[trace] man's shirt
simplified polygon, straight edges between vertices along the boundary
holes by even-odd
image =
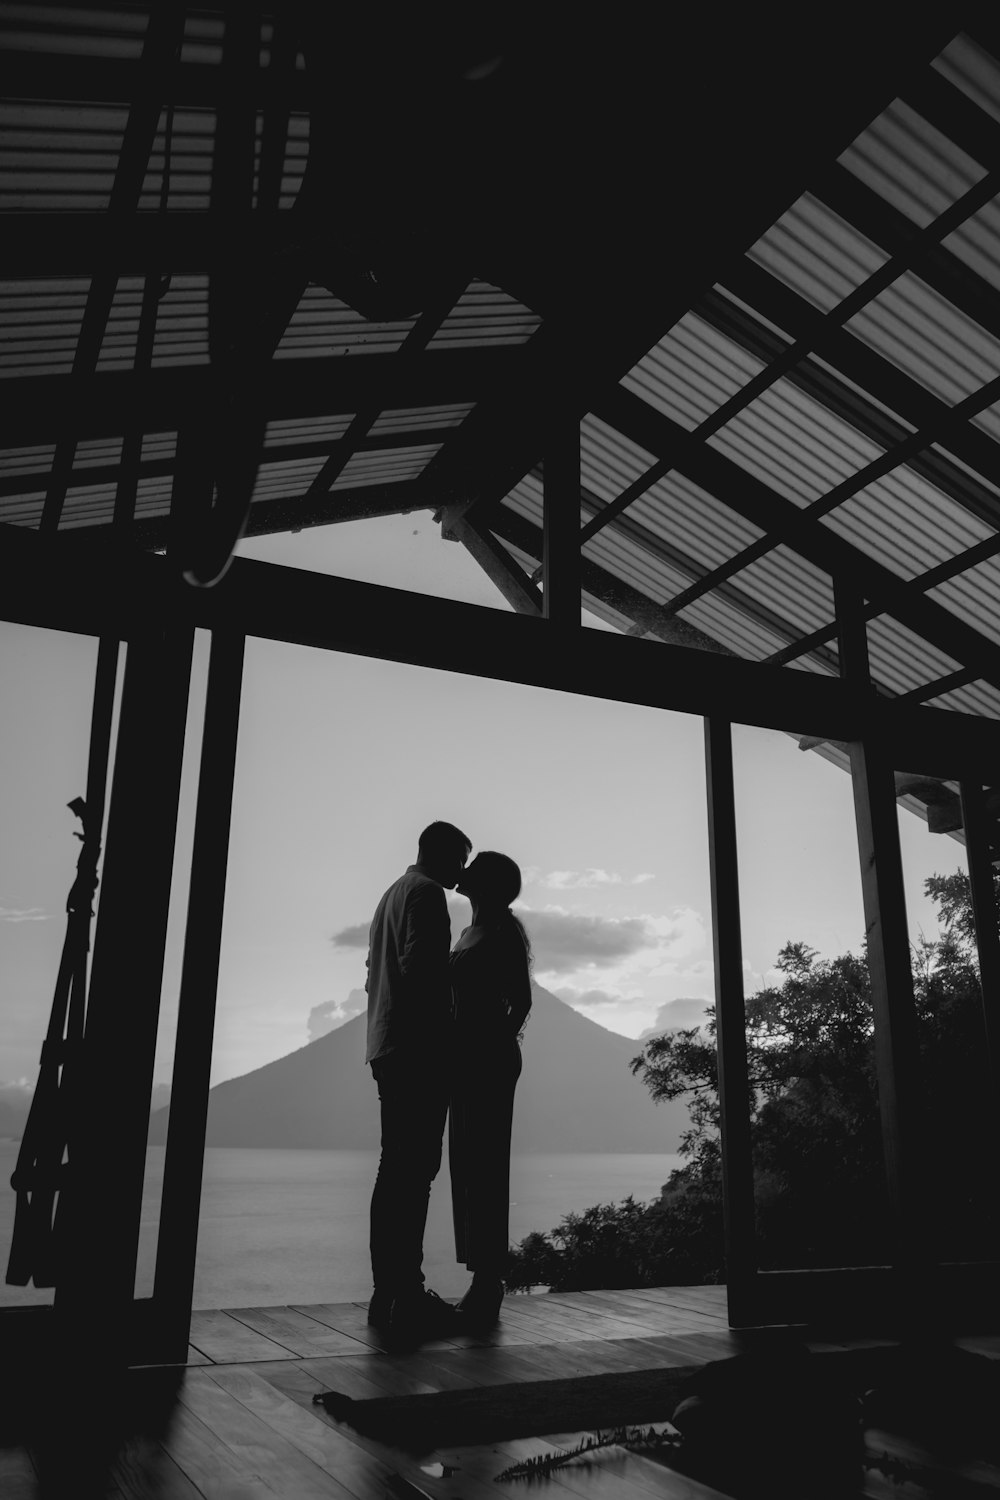
[[[371,924],[367,983],[368,1005],[366,1062],[371,1063],[397,1050],[425,1053],[437,1050],[446,1038],[450,1009],[449,949],[452,935],[444,888],[412,865],[383,895]]]

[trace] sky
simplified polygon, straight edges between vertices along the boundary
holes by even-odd
[[[500,849],[519,862],[524,882],[518,909],[532,936],[536,979],[602,1026],[635,1038],[653,1026],[696,1024],[712,999],[712,958],[702,723],[691,716],[253,639],[247,646],[212,1080],[235,1077],[296,1049],[362,1009],[367,926],[381,893],[416,857],[417,835],[434,818],[457,823],[479,849]],[[33,1085],[64,933],[64,906],[79,850],[66,803],[84,791],[96,641],[0,623],[0,986],[0,1087]],[[745,976],[748,991],[775,980],[774,959],[785,942],[803,940],[826,957],[861,948],[864,927],[849,777],[784,734],[735,725],[734,741]],[[503,599],[459,544],[443,541],[428,512],[241,542],[243,555],[506,609]],[[198,737],[192,732],[186,763],[155,1079],[170,1082]],[[965,867],[963,847],[901,809],[900,824],[912,936],[937,934],[933,907],[922,894],[925,877]],[[195,681],[203,694],[207,639],[198,633]],[[450,896],[456,935],[470,916],[463,897]]]

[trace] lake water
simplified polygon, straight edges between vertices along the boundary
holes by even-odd
[[[378,1153],[208,1148],[206,1155],[194,1305],[201,1308],[360,1300],[371,1294],[367,1213]],[[514,1156],[511,1166],[510,1237],[515,1243],[532,1231],[549,1231],[568,1213],[633,1196],[640,1201],[654,1198],[680,1158],[672,1155],[534,1155]],[[425,1244],[425,1271],[428,1284],[445,1296],[459,1295],[468,1285],[468,1272],[454,1261],[446,1158],[432,1193]],[[148,1296],[152,1289],[164,1147],[148,1149],[136,1295]],[[17,1143],[0,1142],[0,1260],[5,1271],[15,1199],[7,1184],[17,1156]],[[0,1305],[50,1302],[52,1293],[0,1284]]]

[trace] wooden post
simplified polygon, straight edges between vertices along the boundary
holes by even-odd
[[[731,727],[727,720],[705,718],[706,774],[721,1129],[723,1161],[724,1224],[730,1324],[737,1326],[748,1321],[750,1287],[756,1271],[755,1218],[749,1087],[747,1058]]]
[[[193,632],[187,627],[155,631],[128,642],[81,1066],[84,1107],[70,1124],[66,1216],[56,1300],[57,1314],[93,1356],[114,1366],[126,1363],[138,1248],[146,1146],[190,676]]]
[[[209,665],[183,962],[182,969],[153,1298],[157,1342],[165,1361],[183,1360],[186,1356],[193,1293],[211,1066],[241,692],[244,638],[240,635],[214,631]]]
[[[543,465],[543,600],[544,618],[578,627],[581,622],[580,475],[580,440],[578,420],[561,412],[550,432]]]
[[[982,994],[985,1030],[994,1098],[1000,1100],[1000,932],[994,884],[993,858],[987,834],[986,800],[981,780],[977,777],[963,779],[960,785],[962,812],[974,918]]]
[[[904,1304],[922,1254],[916,1169],[919,1158],[918,1063],[917,1028],[893,766],[871,734],[849,745],[866,930],[867,954],[873,1004],[875,1056],[889,1212],[890,1257],[901,1275]],[[871,688],[866,624],[862,600],[850,586],[838,579],[835,591],[842,676],[859,686]]]

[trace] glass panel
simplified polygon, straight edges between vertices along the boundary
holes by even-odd
[[[864,947],[865,929],[851,784],[843,753],[825,744],[803,754],[792,736],[734,725],[734,764],[749,1067],[753,1090],[752,1140],[759,1265],[763,1270],[879,1264],[885,1257],[885,1191],[874,1067],[873,1017]]]
[[[905,894],[910,932],[919,1053],[917,1112],[911,1149],[916,1153],[920,1180],[926,1184],[925,1249],[934,1259],[946,1261],[992,1258],[1000,1254],[1000,1205],[996,1185],[996,1082],[990,1075],[959,783],[908,771],[896,774]],[[987,835],[996,850],[998,796],[987,797]]]
[[[657,1104],[630,1067],[644,1036],[700,1021],[711,994],[701,722],[635,707],[263,641],[249,641],[243,698],[195,1295],[198,1307],[363,1300],[371,1293],[367,1218],[380,1138],[376,1090],[365,1060],[365,963],[370,919],[385,888],[414,858],[418,831],[439,816],[467,830],[476,847],[508,851],[522,867],[523,889],[518,906],[534,946],[535,997],[524,1040],[524,1070],[515,1095],[509,1237],[512,1243],[556,1230],[565,1217],[613,1203],[612,1261],[624,1266],[629,1196],[657,1224],[671,1221],[659,1193],[677,1165],[688,1112],[682,1100]],[[444,1296],[463,1293],[469,1274],[454,1258],[447,1153],[431,1195],[424,1264],[428,1283]],[[448,892],[455,933],[470,922],[468,901]],[[718,1271],[722,1208],[716,1199],[713,1270]],[[589,1261],[587,1275],[610,1276],[607,1257]],[[626,745],[629,774],[610,777]],[[537,1278],[542,1261],[528,1259],[523,1273]]]
[[[81,826],[66,805],[71,798],[85,795],[97,644],[94,638],[0,623],[0,696],[4,705],[4,732],[0,742],[0,896],[0,990],[5,996],[0,1029],[0,1306],[52,1303],[53,1290],[5,1283],[17,1199],[10,1184],[38,1075],[41,1045],[47,1031],[66,929],[65,902],[75,879],[80,846],[75,837]]]

